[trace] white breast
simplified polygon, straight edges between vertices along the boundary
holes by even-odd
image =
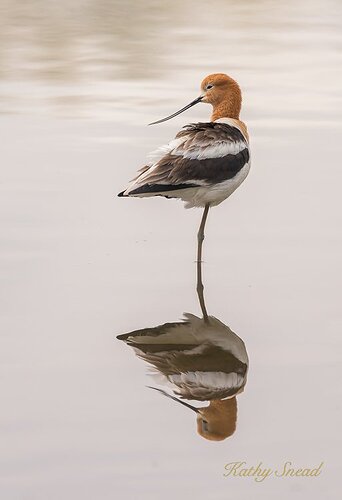
[[[228,392],[232,391],[235,395],[239,391],[244,384],[245,377],[240,374],[233,372],[229,373],[221,372],[206,372],[196,371],[194,372],[187,372],[179,374],[169,375],[168,378],[171,383],[178,387],[180,391],[179,394],[189,398],[189,394],[194,398],[204,396],[209,393],[213,394],[220,391]]]

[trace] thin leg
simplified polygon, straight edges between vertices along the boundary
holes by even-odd
[[[209,210],[209,205],[206,205],[203,214],[202,218],[197,237],[198,238],[197,259],[197,292],[201,309],[202,310],[203,318],[207,323],[208,320],[208,316],[205,304],[204,295],[204,288],[202,280],[202,248],[204,237],[204,230]]]

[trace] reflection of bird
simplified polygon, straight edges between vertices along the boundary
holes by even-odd
[[[198,261],[201,260],[205,225],[209,207],[217,205],[231,195],[247,176],[250,166],[250,158],[247,129],[244,123],[238,119],[241,106],[241,92],[237,83],[229,76],[220,73],[207,76],[202,82],[200,96],[182,109],[168,117],[153,123],[159,123],[174,117],[199,102],[210,103],[213,107],[211,122],[195,123],[185,126],[168,145],[162,147],[151,154],[151,160],[129,186],[118,196],[138,197],[164,196],[168,198],[179,198],[186,202],[186,207],[204,207],[203,215],[198,234]]]
[[[246,383],[248,364],[248,358],[244,342],[227,326],[214,317],[209,316],[206,321],[188,313],[184,322],[169,323],[153,328],[146,328],[116,337],[133,347],[138,356],[153,366],[156,372],[162,374],[164,381],[170,384],[175,392],[181,399],[175,397],[160,389],[157,390],[197,412],[197,424],[199,434],[208,439],[215,440],[225,439],[235,431],[237,407],[235,396],[242,391]],[[205,401],[210,401],[209,406],[200,408],[185,403],[182,399]]]

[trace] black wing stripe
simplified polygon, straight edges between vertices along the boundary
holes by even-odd
[[[174,160],[174,167],[171,173],[171,179],[177,182],[184,182],[188,180],[197,181],[203,181],[209,184],[216,184],[233,178],[243,167],[248,162],[250,157],[248,148],[247,148],[236,154],[229,154],[223,157],[203,159],[202,160],[194,159],[178,158]]]
[[[246,148],[238,154],[229,154],[223,157],[206,159],[200,160],[168,155],[165,160],[160,162],[160,171],[150,176],[147,183],[132,190],[127,194],[132,196],[140,194],[156,193],[174,191],[190,188],[201,187],[201,183],[205,182],[208,185],[212,185],[232,179],[248,162],[250,157],[248,148]],[[118,196],[124,196],[122,192]]]
[[[189,188],[198,187],[200,186],[193,183],[171,184],[151,184],[147,183],[131,191],[129,191],[128,195],[132,195],[162,192],[174,191]],[[120,193],[119,197],[122,194]]]

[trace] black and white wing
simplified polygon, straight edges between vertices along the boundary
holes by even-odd
[[[228,181],[236,176],[249,162],[250,157],[248,141],[240,129],[236,126],[225,123],[215,122],[189,124],[183,128],[169,144],[152,153],[151,162],[142,169],[140,173],[120,196],[151,196],[155,195],[174,196],[175,192],[190,188],[210,187]]]

